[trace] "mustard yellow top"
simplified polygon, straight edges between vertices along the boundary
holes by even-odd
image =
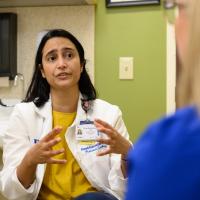
[[[65,138],[65,134],[67,129],[72,123],[75,119],[76,113],[65,113],[53,111],[53,127],[59,126],[63,127],[62,132],[58,136],[62,138],[62,141],[53,147],[53,149],[59,149],[63,148],[66,150],[64,154],[57,155],[55,158],[63,159],[67,160],[66,164],[47,164],[45,173],[41,189],[39,193],[38,200],[56,200],[61,199],[65,200],[72,199],[75,197],[87,192],[96,191],[91,185],[85,176],[67,145]]]

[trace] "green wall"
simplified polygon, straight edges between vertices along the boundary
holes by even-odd
[[[138,6],[114,8],[106,8],[105,4],[105,0],[99,0],[96,7],[95,32],[95,86],[98,92],[100,98],[108,101],[119,106],[122,111],[124,120],[132,140],[136,139],[150,122],[165,114],[166,110],[166,25],[164,20],[162,6]],[[134,80],[119,80],[119,57],[130,57],[128,56],[134,57]]]

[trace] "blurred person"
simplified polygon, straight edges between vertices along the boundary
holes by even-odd
[[[84,199],[97,200],[119,200],[123,199],[127,179],[126,176],[126,163],[121,159],[121,155],[113,154],[105,155],[101,157],[96,155],[108,147],[95,141],[100,135],[94,124],[94,119],[98,118],[109,124],[115,130],[128,140],[129,136],[123,121],[121,112],[119,108],[104,101],[96,98],[96,91],[91,82],[85,67],[86,63],[84,55],[84,49],[78,40],[70,32],[60,29],[55,29],[49,31],[42,39],[39,45],[36,55],[34,73],[24,101],[16,106],[10,119],[8,128],[3,139],[3,169],[0,174],[0,188],[3,195],[9,199],[18,200],[52,200],[65,199],[86,200]]]
[[[178,86],[178,100],[181,107],[173,114],[163,118],[156,122],[152,123],[134,145],[134,149],[131,149],[128,155],[128,184],[126,200],[200,200],[200,115],[199,117],[200,102],[200,25],[199,21],[200,17],[200,0],[165,0],[164,5],[165,9],[169,10],[178,7],[179,13],[174,22],[175,24],[177,48],[178,55],[180,59],[182,68],[180,72]]]

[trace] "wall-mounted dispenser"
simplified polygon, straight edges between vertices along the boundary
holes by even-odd
[[[0,77],[9,77],[10,80],[13,80],[15,77],[17,73],[17,14],[13,13],[0,13]]]

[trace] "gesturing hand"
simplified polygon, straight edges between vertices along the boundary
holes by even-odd
[[[66,163],[66,160],[64,159],[58,159],[52,158],[56,155],[60,154],[64,152],[64,150],[63,148],[58,150],[53,150],[52,147],[61,141],[61,138],[57,137],[56,136],[61,132],[62,128],[58,127],[56,128],[55,128],[45,136],[37,143],[27,152],[30,164],[34,165],[46,163],[55,164],[62,164]]]
[[[108,138],[101,138],[97,139],[98,142],[102,144],[106,144],[109,146],[104,150],[100,151],[96,154],[99,156],[101,156],[112,153],[121,154],[125,156],[127,155],[128,151],[132,146],[130,142],[119,133],[118,134],[117,130],[107,123],[99,119],[95,119],[94,122],[95,125],[98,131],[102,132],[108,136]]]

